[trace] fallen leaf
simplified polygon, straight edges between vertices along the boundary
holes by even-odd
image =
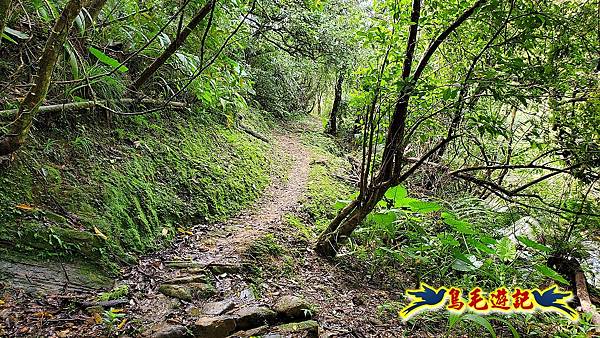
[[[184,229],[180,227],[176,229],[178,230],[178,232],[189,235],[190,235],[194,234],[190,231]]]
[[[70,330],[68,329],[65,330],[57,332],[57,336],[60,338],[66,338],[70,336]]]
[[[23,210],[28,211],[34,210],[35,208],[29,205],[25,204],[18,204],[17,203],[16,208]]]
[[[118,330],[121,330],[127,322],[127,319],[123,319],[117,327]]]
[[[94,320],[96,324],[100,324],[102,323],[102,319],[100,315],[98,313],[94,313],[93,316]]]
[[[107,240],[108,240],[108,237],[101,232],[98,228],[94,226],[94,230],[95,234],[102,238],[102,239]]]
[[[44,311],[40,311],[33,314],[34,317],[43,318],[52,318],[53,316],[53,315],[49,313]]]
[[[163,228],[162,231],[162,236],[167,236],[168,234],[168,230],[167,228]]]

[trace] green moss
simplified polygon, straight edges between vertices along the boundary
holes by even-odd
[[[119,285],[121,286],[116,287],[110,291],[101,293],[97,298],[100,301],[106,301],[119,299],[124,297],[128,295],[129,291],[129,287],[126,285]]]
[[[93,121],[61,126],[41,132],[38,138],[45,140],[43,144],[31,142],[8,167],[0,169],[0,239],[25,251],[35,251],[37,255],[59,256],[66,259],[91,258],[101,261],[104,266],[130,261],[139,254],[154,250],[168,243],[178,227],[185,228],[197,223],[219,221],[250,205],[269,183],[269,147],[241,132],[207,121],[204,111],[182,119],[170,114],[168,120],[156,114],[133,119],[117,118],[113,130],[99,126]],[[37,212],[20,209],[17,205],[33,206]],[[169,236],[161,235],[165,227]],[[87,236],[85,240],[77,236]]]
[[[308,146],[311,151],[311,160],[307,190],[307,197],[303,204],[303,209],[313,220],[318,233],[325,228],[328,223],[335,215],[337,211],[333,207],[337,200],[342,199],[352,193],[354,188],[336,178],[333,174],[345,175],[344,171],[348,163],[341,156],[342,153],[338,145],[330,138],[320,133],[307,133],[303,135],[303,142]]]
[[[311,228],[303,223],[303,221],[297,216],[291,213],[287,213],[284,217],[287,224],[291,226],[298,231],[293,233],[296,234],[301,238],[309,241],[315,237],[315,234]]]
[[[264,257],[269,256],[279,256],[283,254],[284,250],[282,246],[275,241],[274,235],[269,233],[257,239],[251,244],[247,250],[248,254],[256,258]]]

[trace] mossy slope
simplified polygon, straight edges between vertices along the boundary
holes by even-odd
[[[243,208],[256,198],[268,182],[269,172],[268,145],[236,130],[203,118],[204,114],[198,113],[186,119],[175,117],[170,113],[169,119],[157,115],[113,120],[111,126],[97,126],[94,121],[55,125],[46,131],[36,130],[37,138],[6,167],[0,169],[0,241],[9,253],[15,246],[18,250],[41,255],[91,259],[105,267],[124,262],[133,262],[136,256],[165,244],[176,234],[197,223],[220,220]]]

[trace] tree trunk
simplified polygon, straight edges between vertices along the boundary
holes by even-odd
[[[337,253],[341,245],[344,244],[352,233],[360,224],[383,197],[389,186],[382,186],[369,192],[368,196],[364,198],[360,196],[340,212],[329,225],[327,229],[321,233],[317,240],[315,251],[321,255],[327,257],[334,257]]]
[[[100,13],[102,8],[103,8],[107,1],[108,0],[91,0],[87,6],[86,7],[87,10],[89,14],[89,18],[86,14],[86,27],[90,27],[97,19]]]
[[[11,4],[11,0],[0,0],[0,46],[2,41],[1,36],[3,34],[5,25],[6,25],[6,21],[8,20],[8,16]]]
[[[45,45],[37,65],[38,70],[34,77],[32,86],[22,102],[16,115],[14,120],[11,124],[10,131],[0,139],[0,156],[9,154],[20,148],[23,144],[27,136],[33,120],[37,113],[39,107],[45,98],[47,94],[51,80],[52,71],[63,49],[66,38],[74,20],[82,9],[83,5],[83,0],[70,0],[66,5],[52,29],[49,37]]]
[[[190,34],[211,11],[215,4],[215,0],[209,0],[191,20],[183,30],[178,34],[176,38],[159,57],[155,59],[153,63],[145,69],[132,85],[130,89],[136,90],[140,89],[158,69],[160,67],[180,48]]]
[[[337,135],[337,121],[340,111],[342,96],[342,88],[344,76],[343,71],[340,71],[335,88],[335,95],[332,109],[330,115],[329,119],[328,126],[326,133],[333,135]]]
[[[327,257],[333,257],[344,242],[374,208],[384,195],[389,187],[402,183],[413,173],[431,156],[450,140],[447,138],[427,153],[421,159],[402,174],[404,158],[405,131],[410,97],[412,96],[415,86],[432,56],[444,40],[473,14],[487,0],[480,0],[463,13],[434,40],[429,44],[410,79],[399,94],[386,136],[386,141],[380,167],[377,173],[362,194],[339,213],[319,237],[315,249],[320,254]],[[407,47],[403,67],[402,78],[408,80],[411,76],[411,69],[417,42],[417,37],[421,8],[421,0],[413,0]],[[367,175],[363,175],[361,185],[366,185]]]

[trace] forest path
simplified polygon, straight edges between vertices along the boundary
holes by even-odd
[[[127,293],[110,293],[109,301],[101,301],[91,292],[66,291],[53,293],[39,298],[18,291],[12,296],[9,306],[0,307],[0,317],[9,322],[7,336],[80,337],[98,337],[115,336],[163,338],[192,337],[373,337],[395,337],[403,329],[396,315],[407,275],[389,279],[389,274],[366,261],[354,260],[349,256],[335,262],[324,260],[311,249],[316,232],[303,206],[311,194],[306,190],[311,184],[311,167],[316,166],[329,166],[327,160],[302,143],[303,133],[319,133],[320,121],[308,121],[275,131],[272,136],[274,170],[271,183],[253,207],[226,221],[214,224],[200,224],[181,231],[167,248],[141,258],[137,265],[125,267],[115,285],[116,291],[126,284]]]
[[[183,288],[188,288],[185,283],[173,282],[186,278],[190,281],[208,271],[212,272],[217,295],[211,300],[225,300],[225,305],[235,304],[234,308],[242,308],[254,305],[261,305],[252,289],[257,287],[245,276],[248,268],[253,269],[252,246],[266,237],[267,252],[275,234],[282,231],[283,219],[286,214],[295,212],[304,197],[309,175],[311,155],[300,140],[302,129],[308,127],[302,125],[299,129],[276,132],[272,135],[273,153],[273,161],[281,162],[275,168],[287,167],[287,174],[274,173],[271,183],[253,207],[222,223],[209,225],[203,224],[195,226],[184,234],[175,239],[173,244],[170,248],[142,258],[137,266],[132,267],[124,273],[124,279],[116,284],[129,284],[132,305],[129,311],[147,328],[146,335],[161,337],[161,329],[168,336],[179,327],[166,324],[169,323],[182,324],[189,328],[190,324],[189,314],[199,315],[202,311],[202,302],[192,301],[179,308],[172,294],[169,298],[160,292],[161,285],[183,284]]]

